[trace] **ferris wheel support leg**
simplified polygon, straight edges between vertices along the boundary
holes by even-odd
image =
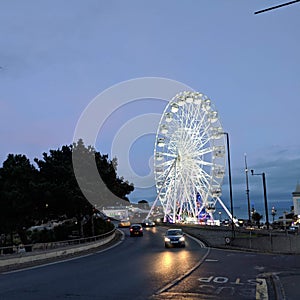
[[[231,220],[238,226],[238,220],[232,216],[232,214],[230,212],[219,197],[217,199],[225,211],[228,215]]]
[[[158,195],[159,196],[158,194],[154,202],[153,203],[153,204],[146,218],[146,219],[150,219],[149,218],[155,206],[158,199]]]

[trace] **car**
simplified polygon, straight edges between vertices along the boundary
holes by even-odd
[[[142,222],[142,226],[145,227],[154,227],[155,226],[155,222],[149,219],[144,219]]]
[[[131,237],[136,236],[143,236],[143,229],[141,225],[142,224],[132,224],[130,227],[129,232],[130,230],[130,235]]]
[[[174,247],[185,247],[185,234],[182,229],[175,228],[171,228],[167,230],[164,237],[165,248]]]
[[[131,224],[129,220],[121,220],[118,225],[119,228],[124,227],[130,227]]]
[[[293,234],[298,234],[299,228],[298,226],[290,226],[287,231],[288,233]]]

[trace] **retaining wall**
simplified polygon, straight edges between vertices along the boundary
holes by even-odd
[[[39,260],[65,256],[66,255],[73,254],[98,247],[107,243],[111,241],[115,238],[116,233],[115,230],[112,234],[100,240],[80,245],[70,246],[64,246],[64,247],[51,250],[40,251],[34,252],[26,252],[18,254],[13,254],[2,256],[0,258],[0,267],[31,262]]]

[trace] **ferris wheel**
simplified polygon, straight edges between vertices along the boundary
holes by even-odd
[[[218,117],[218,113],[207,96],[198,92],[185,91],[176,95],[167,105],[162,115],[157,132],[156,137],[154,153],[154,168],[157,196],[149,215],[157,201],[160,201],[164,214],[164,219],[174,223],[186,221],[198,222],[202,219],[209,220],[213,220],[216,202],[219,201],[228,214],[230,214],[228,210],[220,199],[222,182],[225,174],[226,157],[224,132]]]

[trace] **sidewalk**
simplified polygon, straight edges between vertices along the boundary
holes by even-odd
[[[242,228],[235,228],[233,233],[231,227],[199,226],[201,225],[177,225],[172,224],[172,226],[180,227],[187,233],[203,241],[207,246],[226,249],[239,249],[248,251],[252,251],[281,254],[300,254],[300,235],[288,234],[285,232],[281,232],[269,230],[253,230]]]

